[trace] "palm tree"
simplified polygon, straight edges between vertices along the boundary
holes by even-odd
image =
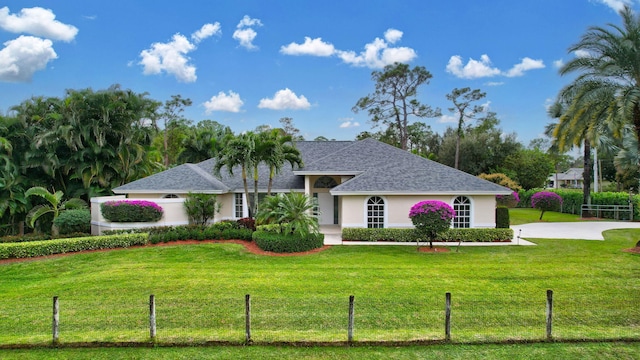
[[[35,226],[35,222],[42,216],[49,213],[53,213],[53,221],[57,218],[61,211],[72,209],[86,209],[87,205],[84,201],[78,198],[73,198],[63,202],[62,199],[64,195],[63,191],[58,191],[52,193],[42,187],[31,187],[25,193],[25,197],[38,196],[42,198],[48,202],[48,205],[44,204],[33,207],[27,216],[28,225],[33,228]],[[56,236],[59,232],[57,226],[53,223],[51,229],[52,235]]]
[[[319,227],[317,217],[312,211],[317,208],[317,203],[315,199],[310,197],[303,193],[292,192],[288,193],[279,193],[275,195],[267,197],[260,206],[256,218],[259,224],[280,224],[283,233],[297,234],[304,237],[310,234],[315,234],[319,232]]]
[[[632,124],[636,137],[640,136],[640,19],[627,5],[620,13],[622,20],[622,26],[610,24],[605,27],[595,26],[590,28],[581,38],[579,42],[569,48],[569,52],[579,52],[586,55],[578,56],[564,65],[560,70],[561,75],[579,73],[574,81],[560,92],[559,98],[570,99],[569,103],[573,113],[579,116],[581,111],[592,112],[589,108],[597,104],[599,115],[592,117],[592,121],[606,124],[616,137],[620,137],[625,124]],[[592,129],[596,129],[600,126],[584,126],[580,129],[588,132]]]
[[[303,161],[300,153],[292,141],[292,136],[285,133],[280,129],[273,129],[273,130],[263,133],[263,139],[267,144],[265,152],[261,154],[261,160],[269,166],[269,177],[267,191],[267,195],[271,195],[273,179],[281,170],[285,163],[289,163],[292,168],[299,168],[303,166]]]
[[[229,175],[233,176],[234,167],[239,166],[241,169],[241,174],[244,188],[245,198],[249,201],[249,195],[247,173],[248,169],[252,169],[255,161],[253,157],[255,146],[255,134],[251,132],[247,132],[236,136],[230,135],[225,139],[223,149],[216,157],[216,163],[213,170],[214,175],[220,177],[223,166]],[[250,217],[253,217],[252,209],[249,206]]]

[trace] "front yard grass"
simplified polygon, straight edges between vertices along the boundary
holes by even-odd
[[[542,220],[539,220],[540,216],[540,210],[528,208],[509,208],[510,225],[520,225],[529,223],[544,222],[574,222],[583,221],[578,215],[547,211],[544,215]]]
[[[208,340],[243,342],[244,337],[244,296],[251,293],[253,338],[257,342],[292,341],[346,341],[348,295],[356,295],[355,341],[401,341],[442,339],[444,335],[443,315],[445,292],[451,292],[453,300],[452,341],[464,342],[543,339],[545,326],[545,291],[551,288],[555,293],[555,336],[560,339],[599,339],[640,338],[640,308],[636,307],[640,256],[621,251],[634,246],[640,230],[613,230],[605,233],[606,241],[532,239],[540,246],[524,247],[463,247],[459,253],[424,254],[406,246],[337,246],[313,255],[288,257],[270,257],[251,254],[237,244],[204,244],[153,247],[90,253],[0,265],[0,344],[49,344],[51,339],[51,297],[60,296],[61,343],[102,341],[123,342],[148,340],[148,297],[153,293],[157,300],[158,341],[197,343]]]

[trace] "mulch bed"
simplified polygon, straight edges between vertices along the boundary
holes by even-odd
[[[420,246],[418,250],[419,252],[432,253],[443,253],[450,252],[450,249],[445,247],[435,247],[431,248],[427,246]]]
[[[87,250],[76,252],[58,254],[43,256],[24,258],[20,258],[4,259],[0,260],[0,264],[12,263],[29,261],[55,258],[65,256],[77,254],[112,251],[141,248],[165,246],[188,245],[208,243],[230,243],[243,245],[247,250],[248,252],[259,255],[283,257],[284,256],[300,256],[317,253],[332,247],[328,245],[315,249],[309,251],[292,253],[278,253],[265,251],[259,248],[254,241],[234,240],[204,240],[200,241],[196,240],[184,240],[182,241],[175,241],[163,243],[133,246],[126,248],[103,249],[95,250]]]
[[[635,247],[634,248],[626,249],[622,251],[638,254],[640,254],[640,247]]]

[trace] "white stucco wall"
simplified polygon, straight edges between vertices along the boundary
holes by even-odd
[[[385,227],[394,228],[411,227],[413,226],[408,216],[411,207],[418,202],[425,200],[437,200],[442,201],[452,206],[456,196],[449,195],[433,196],[399,195],[387,195],[382,197],[385,201]],[[341,227],[366,227],[366,202],[371,196],[341,196]],[[471,227],[495,227],[495,196],[491,195],[477,195],[473,196],[466,196],[471,200],[472,212]]]

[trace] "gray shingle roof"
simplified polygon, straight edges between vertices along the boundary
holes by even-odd
[[[176,194],[192,192],[219,193],[225,193],[229,191],[229,187],[216,178],[209,172],[205,171],[199,167],[193,164],[184,164],[167,170],[121,186],[113,189],[113,192],[117,194],[134,193],[176,193]]]
[[[274,179],[273,190],[304,189],[304,174],[325,174],[329,175],[352,174],[357,176],[331,189],[331,194],[338,195],[363,193],[372,194],[417,194],[508,194],[511,190],[455,169],[415,155],[373,139],[366,139],[359,141],[304,141],[296,143],[305,164],[303,168],[294,170],[287,164]],[[219,180],[212,175],[215,159],[210,159],[197,164],[186,164],[113,189],[117,193],[154,192],[188,193],[188,191],[220,193],[243,190],[240,167],[235,168],[232,176],[223,168]],[[267,188],[269,170],[262,164],[259,168],[259,182],[258,187],[261,191]],[[253,189],[252,173],[248,172],[248,188]]]

